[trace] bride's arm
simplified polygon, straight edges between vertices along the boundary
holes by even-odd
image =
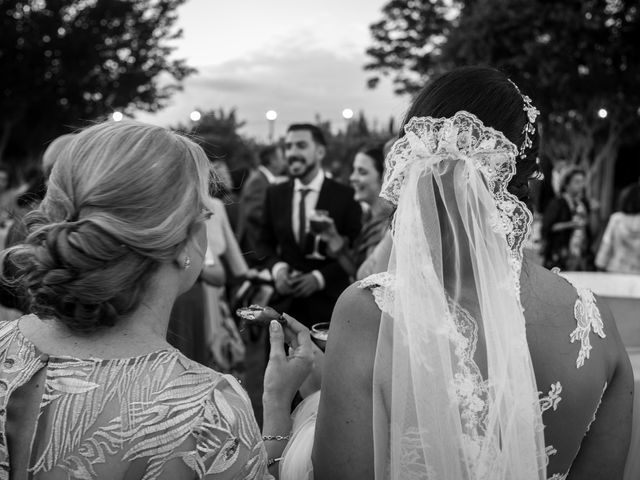
[[[312,459],[315,480],[330,479],[361,479],[374,477],[373,435],[372,424],[372,391],[373,369],[380,318],[381,314],[369,292],[352,285],[342,294],[335,307],[332,319],[330,339],[327,346],[322,382],[321,397],[318,413]]]

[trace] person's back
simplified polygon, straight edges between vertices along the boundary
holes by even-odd
[[[631,429],[631,413],[633,393],[633,376],[629,359],[607,304],[587,290],[577,289],[560,276],[538,266],[530,265],[522,277],[522,303],[524,307],[528,342],[537,382],[543,416],[545,442],[549,461],[548,476],[570,473],[569,478],[621,478],[627,454]]]
[[[565,478],[621,478],[630,438],[633,377],[630,364],[613,318],[605,302],[595,300],[589,291],[578,291],[562,277],[538,266],[528,264],[521,278],[527,338],[539,392],[548,465],[548,477],[557,480]],[[368,446],[362,433],[372,428],[371,384],[374,374],[375,353],[378,346],[381,314],[387,288],[392,282],[387,272],[373,275],[351,286],[339,300],[332,324],[331,352],[326,361],[325,372],[336,372],[323,378],[323,391],[316,442],[314,469],[317,478],[330,478],[345,474],[345,467],[358,468],[354,459],[366,454]],[[379,380],[383,398],[392,398],[391,363]],[[339,427],[345,423],[356,423],[360,432],[351,436]],[[363,478],[373,472],[360,470],[344,478]],[[352,385],[350,389],[343,389],[344,384]]]
[[[136,347],[132,345],[105,349],[111,359],[76,350],[48,324],[32,315],[0,326],[0,385],[4,393],[0,406],[4,419],[5,440],[0,447],[0,468],[12,472],[12,478],[36,478],[45,480],[62,478],[97,479],[170,479],[197,478],[206,473],[225,472],[223,478],[256,478],[266,457],[256,422],[246,413],[250,407],[245,393],[233,377],[222,375],[190,360],[170,346],[139,345],[137,350],[144,353],[135,356]],[[253,460],[237,462],[239,458]]]

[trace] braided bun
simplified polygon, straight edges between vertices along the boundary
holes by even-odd
[[[200,219],[200,211],[207,198],[209,171],[208,161],[203,151],[191,141],[163,129],[133,122],[116,124],[112,122],[92,127],[80,133],[60,152],[53,169],[47,194],[39,209],[27,215],[25,221],[29,234],[25,243],[7,250],[2,255],[0,265],[10,263],[15,273],[9,281],[17,282],[29,299],[31,311],[45,318],[55,318],[75,332],[87,333],[116,324],[119,318],[131,313],[138,307],[153,274],[162,262],[171,261],[188,237],[194,223]]]

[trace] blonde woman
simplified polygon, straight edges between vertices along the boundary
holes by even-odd
[[[204,223],[207,215],[209,164],[203,150],[187,139],[161,128],[132,122],[98,124],[77,134],[56,158],[47,193],[39,209],[25,218],[29,234],[25,243],[5,251],[0,261],[15,265],[14,281],[27,288],[33,314],[0,325],[0,479],[16,478],[143,479],[184,479],[271,478],[268,469],[281,454],[284,442],[262,441],[245,393],[235,379],[192,362],[165,341],[171,308],[177,296],[191,287],[201,271],[207,241]],[[284,435],[290,430],[289,407],[293,395],[310,369],[311,346],[307,331],[291,318],[287,330],[295,351],[287,358],[284,353],[284,332],[276,321],[271,327],[272,355],[265,377],[265,435]]]

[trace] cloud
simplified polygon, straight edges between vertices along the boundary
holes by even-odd
[[[337,124],[343,122],[340,112],[347,107],[357,111],[362,110],[370,117],[386,123],[390,117],[399,118],[407,107],[407,98],[394,96],[390,84],[384,82],[375,90],[366,89],[367,74],[363,69],[366,59],[365,55],[349,49],[334,51],[319,46],[304,44],[299,35],[264,47],[259,51],[216,65],[200,67],[198,73],[185,81],[184,90],[176,94],[170,107],[153,115],[140,115],[141,120],[164,124],[175,124],[186,119],[190,111],[196,107],[204,110],[236,107],[240,119],[247,120],[244,133],[264,139],[268,127],[263,112],[274,108],[279,115],[276,125],[276,134],[282,134],[287,124],[300,121],[312,121],[316,114]]]

